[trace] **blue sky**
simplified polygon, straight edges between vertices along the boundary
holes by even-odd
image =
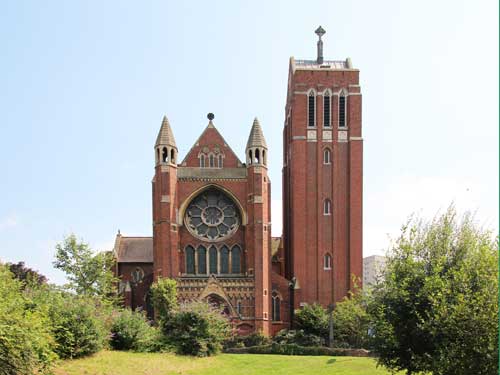
[[[0,4],[0,169],[0,259],[4,261],[24,261],[59,283],[64,281],[63,275],[51,268],[55,244],[72,231],[99,250],[111,249],[117,229],[128,235],[151,235],[151,182],[154,164],[153,145],[164,113],[169,117],[182,158],[207,124],[206,113],[215,112],[215,125],[241,158],[253,118],[259,117],[270,149],[274,235],[280,234],[282,131],[289,57],[315,58],[316,28],[320,23],[327,32],[323,39],[325,59],[352,59],[354,66],[360,69],[363,96],[364,160],[364,255],[381,254],[412,211],[430,218],[454,201],[459,211],[473,210],[480,224],[498,231],[498,2],[492,0],[392,1],[143,1],[9,1]]]

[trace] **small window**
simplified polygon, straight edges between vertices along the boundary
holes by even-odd
[[[253,161],[253,157],[252,150],[249,150],[249,162],[251,165]]]
[[[325,199],[324,204],[324,215],[331,215],[331,201],[329,199]]]
[[[324,127],[330,127],[331,125],[331,112],[330,108],[331,104],[331,98],[329,94],[325,92],[323,99],[323,121]]]
[[[309,92],[308,101],[308,127],[315,127],[316,123],[315,118],[316,97],[314,91]]]
[[[237,314],[241,316],[242,314],[243,309],[242,308],[242,304],[241,300],[238,300],[237,302],[236,311],[237,309]]]
[[[162,162],[164,163],[168,162],[168,151],[166,147],[164,147],[162,151]]]
[[[332,259],[330,254],[325,254],[324,257],[324,270],[331,270],[332,266]]]
[[[346,97],[344,94],[340,94],[342,95],[339,98],[339,127],[345,127],[346,125]]]
[[[272,295],[272,320],[275,321],[281,321],[280,307],[281,301],[279,296],[277,292],[273,290]]]
[[[170,161],[171,163],[175,163],[175,153],[174,149],[171,149]]]
[[[331,164],[331,153],[330,148],[329,150],[328,148],[324,150],[324,164]]]

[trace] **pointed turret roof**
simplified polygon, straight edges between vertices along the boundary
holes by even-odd
[[[163,118],[161,127],[156,140],[155,146],[164,145],[172,146],[176,147],[175,139],[174,138],[173,133],[168,120],[166,116],[163,117]]]
[[[258,147],[262,147],[267,149],[267,145],[264,137],[262,129],[259,122],[257,118],[255,118],[251,129],[246,148]]]

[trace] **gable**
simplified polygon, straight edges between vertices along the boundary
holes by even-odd
[[[211,121],[196,142],[191,148],[182,162],[180,166],[187,167],[200,167],[200,154],[210,155],[211,153],[215,156],[222,155],[224,168],[234,168],[241,167],[242,163],[224,139],[217,129],[213,125]]]

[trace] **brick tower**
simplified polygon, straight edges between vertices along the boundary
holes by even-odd
[[[316,60],[297,60],[290,58],[283,144],[284,159],[283,172],[283,235],[286,261],[285,268],[287,278],[295,281],[294,303],[295,309],[304,303],[319,302],[325,306],[342,299],[352,287],[351,274],[362,279],[362,168],[361,95],[359,83],[359,70],[354,69],[349,58],[344,61],[329,61],[323,59],[323,43],[321,39],[325,32],[320,26],[315,32],[319,36]]]

